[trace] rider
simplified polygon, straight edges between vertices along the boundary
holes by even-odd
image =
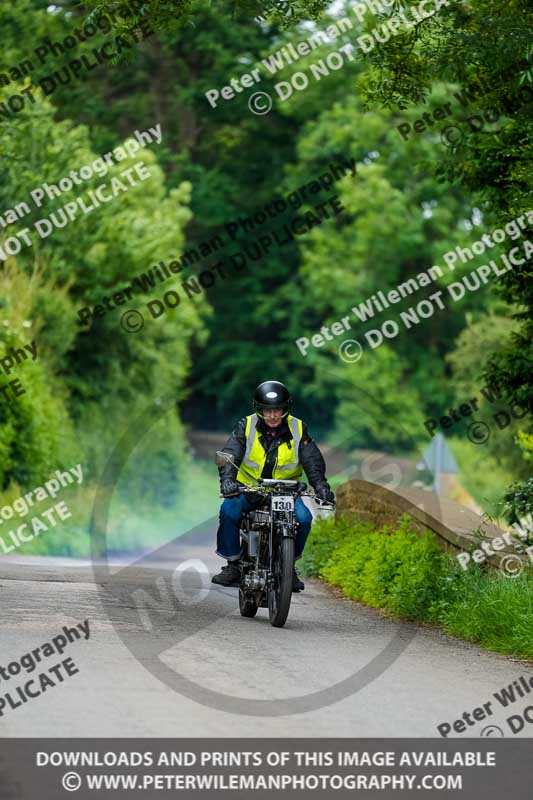
[[[325,477],[325,462],[318,447],[309,434],[305,423],[290,414],[291,396],[285,385],[277,381],[267,381],[260,384],[255,391],[253,405],[255,413],[240,420],[223,448],[225,452],[230,453],[237,465],[246,467],[247,471],[257,478],[299,479],[303,469],[318,498],[327,502],[334,502],[334,496]],[[242,469],[236,470],[230,463],[219,467],[222,494],[225,498],[220,510],[220,523],[217,534],[217,555],[227,559],[228,563],[221,572],[212,578],[212,582],[226,586],[240,586],[239,560],[241,556],[240,547],[239,522],[243,513],[259,506],[262,501],[261,496],[240,493],[241,485],[252,485],[253,481]],[[298,497],[295,503],[295,515],[298,525],[295,543],[295,559],[300,558],[311,527],[312,517],[302,498]],[[292,588],[295,593],[305,588],[294,569]]]

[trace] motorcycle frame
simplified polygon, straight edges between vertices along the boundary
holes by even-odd
[[[274,554],[273,547],[276,527],[279,531],[278,535],[280,539],[285,538],[296,538],[296,527],[298,523],[295,518],[295,511],[274,511],[272,508],[272,498],[278,496],[285,494],[291,494],[295,500],[301,493],[295,493],[293,487],[285,489],[281,486],[271,489],[267,492],[262,493],[268,501],[268,511],[270,518],[270,523],[268,533],[269,558],[266,585],[261,591],[271,590],[274,576]],[[260,540],[257,555],[255,558],[255,569],[257,573],[262,567],[259,561],[261,550],[261,538]],[[247,535],[247,541],[249,542],[248,534],[254,529],[247,526],[244,531]],[[263,531],[257,531],[260,537]],[[264,511],[264,509],[254,509]]]

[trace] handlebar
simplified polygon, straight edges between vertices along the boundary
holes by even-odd
[[[240,493],[259,493],[267,495],[275,492],[277,487],[271,486],[259,486],[257,487],[244,487],[240,491]],[[286,494],[293,494],[299,496],[303,496],[316,497],[313,493],[306,492],[295,487],[280,487],[281,491]]]
[[[221,497],[227,497],[236,496],[241,493],[257,493],[266,495],[271,494],[279,487],[284,493],[302,497],[306,496],[318,500],[323,507],[335,508],[335,502],[331,503],[322,500],[315,494],[297,488],[299,482],[295,481],[270,479],[261,479],[261,483],[256,486],[247,486],[243,485],[235,495],[221,495]],[[300,484],[306,488],[305,484]]]

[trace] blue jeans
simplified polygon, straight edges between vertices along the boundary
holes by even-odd
[[[220,522],[217,534],[217,545],[216,554],[230,561],[236,560],[241,557],[239,526],[239,522],[243,513],[256,508],[262,503],[262,498],[255,502],[251,501],[244,493],[234,497],[226,498],[221,506],[219,518]],[[295,558],[301,557],[312,524],[312,514],[303,502],[302,498],[298,497],[295,502],[295,516],[298,523],[297,532],[295,540]]]

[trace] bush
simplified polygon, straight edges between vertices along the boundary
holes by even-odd
[[[485,572],[477,564],[466,572],[461,569],[455,560],[440,550],[428,530],[421,537],[412,529],[409,517],[404,516],[396,531],[385,527],[376,533],[369,524],[362,522],[349,522],[345,519],[317,521],[313,526],[302,560],[302,572],[311,577],[319,577],[340,588],[347,597],[390,612],[402,618],[438,623],[448,632],[500,652],[533,658],[533,633],[530,625],[533,612],[533,579],[529,573],[515,579]]]
[[[310,577],[320,577],[321,569],[327,565],[333,552],[350,533],[352,526],[342,518],[336,521],[332,519],[317,519],[313,524],[300,564],[303,572]]]
[[[385,608],[404,617],[427,619],[430,615],[431,604],[436,600],[435,588],[444,571],[445,558],[428,532],[421,538],[409,528],[409,519],[405,516],[396,532],[386,528],[374,533],[369,525],[363,523],[351,524],[345,521],[340,522],[326,521],[315,525],[306,548],[303,566],[307,574],[318,575],[339,588],[351,599],[360,600],[371,606]]]
[[[7,490],[13,485],[32,488],[56,469],[70,466],[78,461],[80,453],[67,407],[68,393],[61,380],[50,366],[50,356],[47,346],[45,321],[34,313],[34,298],[47,296],[51,305],[61,309],[65,294],[56,290],[44,281],[41,270],[35,268],[31,276],[26,275],[12,262],[3,267],[0,279],[0,355],[4,356],[13,348],[22,350],[34,340],[37,344],[37,360],[29,359],[13,365],[8,375],[1,369],[0,382],[3,389],[11,380],[18,380],[23,393],[15,399],[12,393],[0,398],[0,491]],[[66,330],[61,328],[61,339],[68,341]]]
[[[502,502],[504,515],[511,524],[522,524],[523,519],[530,521],[533,517],[533,477],[531,477],[523,483],[516,483],[510,486],[505,493]]]

